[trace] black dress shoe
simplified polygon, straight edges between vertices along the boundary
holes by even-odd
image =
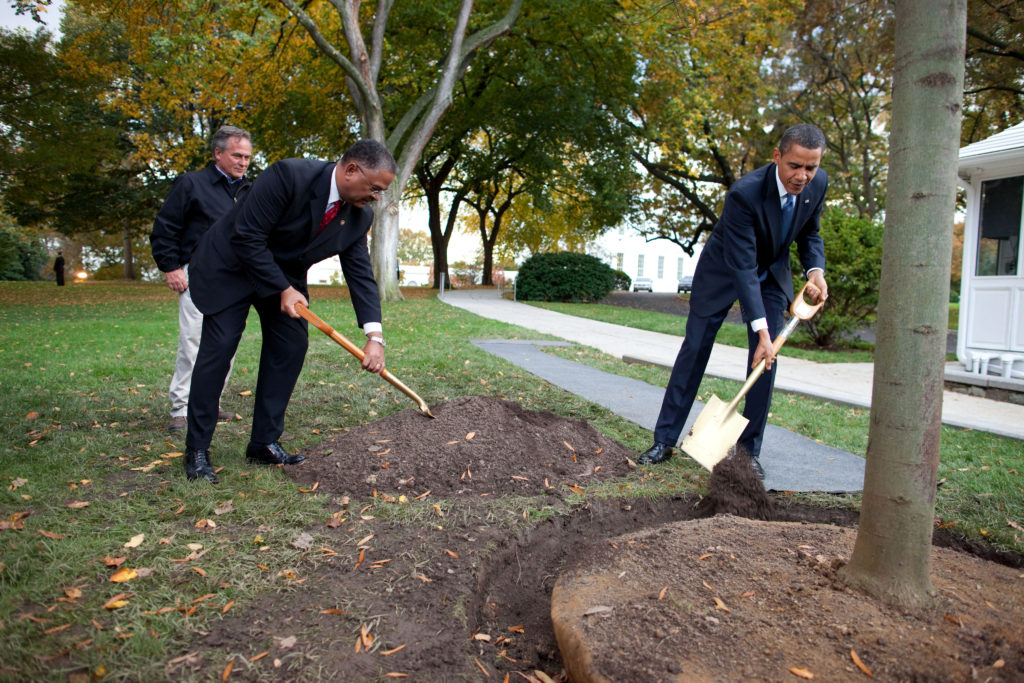
[[[754,456],[750,456],[750,466],[753,471],[758,478],[763,482],[765,478],[765,472],[759,461],[758,457]]]
[[[638,463],[642,465],[660,463],[672,457],[672,447],[663,443],[655,442],[650,448],[639,456]]]
[[[286,452],[278,442],[274,442],[268,445],[260,446],[249,443],[246,452],[246,459],[251,463],[267,465],[292,465],[300,463],[306,460],[304,456],[297,454],[293,454]]]
[[[209,451],[205,449],[198,449],[186,448],[184,464],[186,476],[189,481],[193,481],[200,477],[212,484],[217,484],[218,480],[209,457]]]

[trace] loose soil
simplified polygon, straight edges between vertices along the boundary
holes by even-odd
[[[540,680],[537,670],[558,681],[567,675],[551,621],[552,592],[560,576],[613,575],[634,599],[607,605],[618,593],[609,590],[601,601],[613,610],[586,617],[589,636],[600,637],[601,663],[614,681],[689,680],[703,675],[714,679],[793,680],[789,667],[817,672],[819,680],[866,678],[850,660],[816,670],[824,656],[855,650],[879,680],[1020,680],[1024,675],[1024,562],[1019,555],[1001,555],[1002,565],[950,550],[936,550],[933,574],[945,607],[925,614],[902,615],[840,585],[833,573],[849,556],[857,515],[846,510],[796,505],[783,498],[770,498],[773,523],[726,515],[702,520],[711,510],[694,494],[665,499],[599,499],[574,493],[595,482],[618,481],[625,492],[634,475],[630,452],[583,421],[523,409],[514,403],[478,395],[431,407],[435,421],[410,408],[306,450],[307,462],[285,470],[304,489],[333,494],[321,524],[294,532],[310,534],[293,574],[284,573],[280,591],[234,609],[193,641],[194,650],[168,665],[167,677],[217,677],[224,668],[223,651],[236,653],[231,680],[392,680],[401,674],[420,681],[483,680]],[[715,609],[714,596],[732,611]]]

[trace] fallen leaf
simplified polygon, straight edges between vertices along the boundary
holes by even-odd
[[[136,571],[128,567],[124,567],[117,570],[109,579],[110,582],[123,582],[131,580],[137,577],[138,575]]]
[[[707,582],[702,580],[702,585],[709,591],[714,592],[714,590],[712,586],[707,583]]]
[[[754,589],[746,592],[741,595],[742,598],[747,598],[752,597],[755,593]]]
[[[200,575],[204,577],[207,576],[207,572],[202,569],[198,567],[192,566],[191,569]]]
[[[668,590],[668,586],[664,586],[660,591],[658,596],[658,600],[663,600]]]
[[[303,532],[291,542],[291,546],[300,550],[309,550],[314,545],[314,539],[308,532]]]
[[[269,655],[269,651],[264,651],[248,659],[248,663],[252,663],[261,659]]]
[[[128,598],[132,594],[119,593],[107,601],[104,605],[105,608],[111,610],[118,609],[129,604]]]
[[[798,677],[809,680],[814,678],[814,674],[808,670],[802,668],[790,667],[788,670],[793,674]]]
[[[474,656],[474,661],[485,676],[489,678],[490,674],[481,662]]]
[[[279,637],[275,636],[274,639],[276,647],[280,649],[288,649],[293,648],[297,641],[297,636]]]
[[[516,626],[511,626],[506,629],[511,632],[523,634],[525,631],[525,625],[514,625]]]
[[[240,396],[248,396],[252,395],[252,391],[250,390],[239,391],[238,394]]]
[[[472,636],[471,640],[478,641],[491,642],[491,636],[487,634],[481,633],[477,633]]]
[[[228,500],[218,505],[214,510],[214,514],[219,516],[233,511],[234,509],[232,500]]]
[[[1024,532],[1024,527],[1010,519],[1007,519],[1007,522],[1010,527],[1016,529],[1016,530]]]
[[[387,656],[398,652],[402,650],[406,647],[406,644],[403,644],[398,647],[380,652],[381,656]]]
[[[15,490],[28,483],[28,479],[19,477],[14,479],[8,487],[8,490]]]
[[[53,627],[49,629],[44,630],[43,633],[47,635],[62,631],[68,628],[73,624],[67,623],[60,626]]]
[[[731,611],[720,598],[714,597],[715,606],[717,610],[723,611],[727,613],[731,613]]]
[[[72,600],[77,600],[83,595],[82,590],[76,587],[72,587],[65,590],[65,594],[68,598]]]
[[[104,562],[106,566],[113,567],[119,567],[126,559],[126,557],[108,557],[110,556],[104,558]]]
[[[405,673],[396,672],[389,672],[384,674],[385,677],[392,678],[405,678],[409,675]]]
[[[715,556],[711,553],[709,553],[703,555],[698,558],[698,562],[703,560]]]
[[[613,611],[613,607],[601,605],[597,605],[589,608],[583,612],[583,616],[588,616],[601,613],[605,613]]]
[[[87,507],[91,504],[85,501],[80,501],[76,500],[71,502],[65,506],[72,509],[79,509]]]
[[[871,670],[866,666],[858,655],[855,650],[851,649],[850,654],[851,658],[856,666],[868,676],[873,677]]]
[[[474,431],[470,431],[472,432],[467,433],[465,437],[465,440],[472,440],[475,436],[476,432]]]
[[[344,611],[336,608],[332,608],[330,609],[325,609],[320,611],[320,614],[344,614]]]
[[[579,495],[585,495],[585,491],[578,486],[576,485],[569,485],[568,488],[575,493]]]
[[[303,493],[312,493],[317,489],[319,485],[319,481],[316,481],[313,486],[309,488],[305,488],[299,487],[299,491]]]
[[[992,664],[993,668],[1002,668],[1006,665],[1004,659],[1001,658]]]
[[[356,543],[357,547],[365,546],[374,536],[372,533],[362,539],[358,542]]]
[[[123,547],[128,548],[136,548],[140,546],[143,542],[145,538],[145,534],[139,534],[132,537],[129,541],[125,543]]]
[[[213,520],[207,519],[201,519],[195,523],[195,527],[200,529],[209,528],[215,528],[216,524]]]
[[[229,602],[225,604],[221,611],[223,615],[224,614],[231,609],[231,607],[235,604],[236,600],[230,600]]]
[[[38,533],[48,538],[55,540],[59,540],[65,537],[63,535],[45,530],[38,530]]]
[[[233,668],[234,661],[233,659],[229,661],[222,673],[221,678],[222,681],[226,681],[230,675]]]
[[[448,555],[453,558],[458,558],[459,556],[458,554],[450,550],[446,549],[444,549],[444,553]]]

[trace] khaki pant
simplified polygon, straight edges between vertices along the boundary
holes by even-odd
[[[183,293],[179,294],[179,335],[175,370],[170,383],[171,417],[186,417],[193,370],[200,342],[204,317],[191,300],[190,289],[186,289]],[[234,360],[232,356],[224,386],[226,390]],[[186,277],[188,273],[188,266],[185,266]]]

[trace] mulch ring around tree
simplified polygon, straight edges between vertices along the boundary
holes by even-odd
[[[617,658],[651,666],[630,671],[624,680],[689,680],[678,651],[694,647],[676,640],[690,633],[699,634],[703,654],[715,661],[738,663],[727,671],[758,680],[794,680],[787,667],[814,669],[809,657],[786,659],[780,653],[808,651],[809,643],[835,651],[855,649],[880,680],[894,680],[877,655],[921,663],[903,637],[920,616],[863,612],[825,623],[801,601],[845,600],[866,604],[871,601],[840,587],[828,573],[840,550],[825,549],[825,566],[818,559],[825,537],[854,534],[855,512],[799,505],[774,497],[769,515],[797,530],[779,542],[774,522],[752,522],[728,515],[714,517],[715,529],[695,526],[683,534],[690,544],[680,556],[666,524],[707,524],[696,520],[708,513],[696,494],[657,499],[595,499],[571,506],[565,501],[571,489],[599,480],[630,481],[632,452],[582,421],[534,411],[500,399],[478,396],[430,407],[436,421],[407,409],[306,450],[307,462],[284,471],[303,489],[332,494],[321,523],[294,531],[295,567],[271,569],[278,590],[265,592],[254,604],[237,606],[193,640],[193,650],[167,667],[167,676],[221,674],[232,652],[231,680],[499,680],[565,680],[564,663],[551,621],[552,592],[560,576],[614,569],[627,587],[642,573],[658,584],[662,569],[668,590],[648,589],[631,609],[614,607],[618,632],[607,636]],[[1005,592],[1024,589],[1024,578],[1004,583],[1024,572],[949,551],[955,561],[942,577],[979,609],[938,614],[939,625],[962,633],[968,649],[951,649],[935,666],[913,671],[914,680],[943,680],[949,671],[975,670],[994,680],[1011,680],[1023,670],[1022,650],[1009,632],[1022,621]],[[743,644],[739,624],[758,630],[759,620],[774,626],[772,644]],[[757,585],[727,576],[730,563],[758,577]],[[840,679],[867,678],[851,661],[838,669]],[[670,604],[677,621],[650,621]],[[803,543],[799,536],[822,525],[827,530]],[[732,611],[717,609],[715,596]],[[1023,564],[1016,554],[1003,560]]]

